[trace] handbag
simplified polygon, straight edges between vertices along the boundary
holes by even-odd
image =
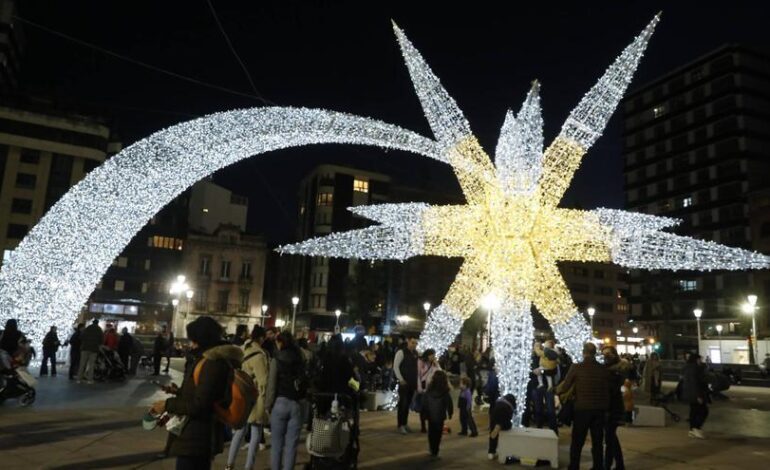
[[[411,410],[418,413],[421,412],[423,405],[423,393],[417,392],[415,392],[412,398],[412,400],[410,404],[410,410]]]
[[[344,421],[340,419],[328,419],[314,418],[312,422],[312,432],[308,440],[310,446],[309,450],[313,455],[332,456],[340,455],[344,453],[347,439],[345,437],[346,433],[343,425]]]

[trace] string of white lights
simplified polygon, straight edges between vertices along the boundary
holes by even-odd
[[[527,397],[527,387],[531,370],[531,356],[534,334],[534,328],[531,313],[531,303],[527,300],[504,301],[501,306],[493,311],[491,319],[491,337],[493,349],[495,353],[495,366],[501,395],[513,394],[516,400],[516,407],[514,415],[513,426],[520,426]]]

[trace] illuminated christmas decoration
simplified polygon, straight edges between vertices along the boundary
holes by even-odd
[[[582,344],[590,338],[590,329],[575,306],[557,268],[557,261],[613,262],[629,267],[647,269],[737,269],[769,267],[770,259],[760,254],[683,237],[660,231],[678,223],[673,219],[606,209],[582,211],[557,207],[585,153],[598,138],[627,87],[656,24],[657,16],[617,59],[571,113],[556,138],[544,151],[538,83],[534,83],[519,113],[506,115],[493,163],[472,134],[466,118],[401,30],[393,25],[416,90],[436,140],[379,121],[325,110],[286,108],[260,108],[219,113],[168,128],[130,146],[100,166],[69,191],[29,233],[0,272],[0,318],[18,318],[37,344],[51,325],[67,328],[116,256],[132,238],[162,207],[200,179],[244,158],[277,149],[320,143],[347,143],[407,150],[451,165],[467,200],[465,205],[439,206],[418,203],[355,207],[352,211],[379,224],[283,247],[282,252],[334,257],[401,260],[420,255],[462,257],[464,261],[442,304],[432,310],[420,340],[420,349],[435,348],[440,354],[456,336],[464,320],[476,310],[481,298],[491,294],[500,299],[501,308],[492,318],[492,335],[502,392],[521,396],[527,377],[532,334],[530,307],[533,303],[551,325],[556,336],[572,357],[579,360]]]

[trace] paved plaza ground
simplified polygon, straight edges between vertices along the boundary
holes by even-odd
[[[145,377],[133,379],[123,384],[79,385],[68,381],[65,376],[41,379],[38,400],[31,408],[19,408],[11,401],[0,407],[0,469],[81,469],[114,468],[173,469],[173,459],[157,459],[166,438],[163,430],[145,431],[141,428],[140,419],[148,404],[164,395]],[[705,429],[709,438],[704,441],[688,439],[686,421],[664,428],[623,427],[619,433],[628,468],[647,469],[700,468],[704,469],[767,468],[770,454],[770,389],[735,388],[727,393],[730,399],[714,403]],[[394,412],[364,412],[361,419],[361,443],[360,468],[376,469],[501,468],[499,463],[486,461],[486,435],[475,437],[443,436],[440,460],[433,461],[428,456],[426,435],[418,433],[402,436],[396,433]],[[562,427],[560,441],[560,468],[568,464],[569,429]],[[268,469],[268,451],[259,454],[256,469]],[[485,428],[487,421],[485,413],[476,413],[479,428]],[[583,468],[590,468],[589,447],[583,451]],[[307,454],[301,449],[297,465],[307,462]],[[213,468],[224,468],[224,458],[220,454]],[[673,409],[686,417],[686,407],[674,404]],[[246,453],[242,450],[236,468],[242,468]],[[456,418],[449,424],[455,432],[460,428]],[[413,428],[418,427],[416,415],[409,417]],[[172,378],[179,382],[179,373],[172,370]],[[513,465],[506,468],[521,468]]]

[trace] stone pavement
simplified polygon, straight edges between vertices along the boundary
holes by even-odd
[[[140,420],[146,406],[161,395],[146,377],[131,380],[124,384],[99,384],[91,386],[74,384],[61,377],[42,379],[39,390],[40,400],[30,408],[18,408],[12,401],[0,407],[0,469],[74,469],[119,468],[172,469],[173,459],[156,459],[166,439],[164,430],[143,431]],[[628,468],[659,469],[701,468],[705,469],[766,468],[770,455],[770,394],[765,390],[735,389],[728,392],[729,400],[714,403],[705,430],[709,439],[702,441],[688,438],[686,421],[663,428],[621,428],[619,434]],[[362,414],[360,468],[372,469],[500,468],[499,463],[486,461],[486,436],[475,437],[443,436],[440,460],[434,461],[428,458],[426,435],[418,433],[403,437],[395,432],[395,415],[391,412],[367,412]],[[563,469],[568,462],[569,430],[563,427],[560,440],[560,462]],[[256,469],[268,468],[268,451],[258,456]],[[583,453],[583,468],[590,468],[590,453],[587,445]],[[485,428],[487,421],[485,413],[476,413],[479,429]],[[672,409],[686,417],[686,405],[672,405]],[[217,456],[214,468],[224,468],[224,456]],[[236,468],[242,468],[246,451],[241,451]],[[298,467],[309,459],[301,449]],[[455,432],[460,428],[456,418],[449,424]],[[415,428],[418,420],[413,414],[409,420]]]

